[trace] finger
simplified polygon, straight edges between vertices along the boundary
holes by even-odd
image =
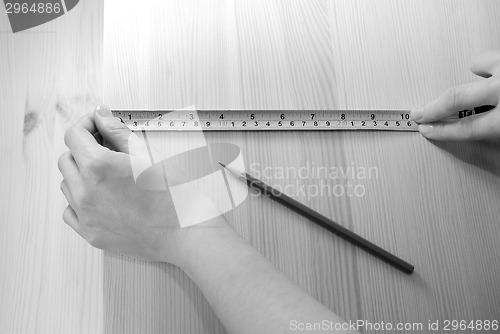
[[[481,53],[477,55],[472,59],[470,67],[472,72],[477,75],[487,78],[493,75],[500,74],[500,50],[495,50],[493,51],[489,51]]]
[[[419,129],[420,133],[429,139],[438,140],[475,140],[496,138],[500,138],[500,110],[498,107],[484,114],[470,116],[459,120],[448,122],[443,122],[424,124],[420,124]]]
[[[78,218],[75,212],[69,204],[64,211],[62,216],[65,223],[69,226],[77,233],[83,238],[85,239],[85,237],[82,232],[80,228]]]
[[[74,159],[71,153],[72,152],[67,151],[60,156],[58,160],[58,167],[64,179],[69,180],[77,180],[79,177],[79,170],[75,160]]]
[[[64,140],[71,152],[78,166],[81,167],[88,159],[93,157],[96,153],[100,153],[107,150],[96,141],[94,134],[97,133],[97,129],[94,123],[93,114],[88,114],[83,117],[74,125],[65,132]]]
[[[119,118],[114,117],[108,106],[97,106],[94,112],[94,117],[98,130],[106,144],[112,149],[119,152],[129,153],[129,138],[132,134],[131,130],[126,125],[121,122]]]
[[[485,105],[497,105],[500,91],[500,81],[496,80],[489,80],[487,79],[453,87],[449,89],[443,94],[433,101],[422,107],[412,110],[411,115],[412,119],[419,123],[426,123],[433,122],[445,119],[449,117],[458,115],[459,111]]]
[[[60,189],[63,194],[65,197],[68,203],[72,208],[77,206],[74,200],[73,195],[68,184],[64,179],[60,184]]]
[[[153,148],[148,146],[144,139],[131,131],[125,124],[121,122],[119,118],[114,117],[110,109],[106,106],[100,106],[96,107],[94,119],[97,127],[105,142],[115,151],[141,156],[155,154],[156,152]]]
[[[64,179],[60,184],[60,189],[63,194],[66,198],[69,204],[71,205],[72,200],[72,196],[68,186]]]

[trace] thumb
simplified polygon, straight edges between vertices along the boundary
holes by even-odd
[[[130,153],[130,146],[131,136],[134,135],[126,125],[121,122],[119,118],[114,117],[109,107],[102,105],[95,107],[94,114],[94,120],[96,127],[103,139],[104,145],[116,151],[126,153]]]
[[[109,107],[101,105],[96,107],[94,113],[94,121],[97,129],[103,139],[104,146],[106,146],[114,151],[121,152],[136,156],[138,158],[142,158],[148,161],[158,162],[164,159],[163,155],[153,147],[152,147],[145,141],[146,137],[141,138],[133,132],[118,118],[114,117]]]

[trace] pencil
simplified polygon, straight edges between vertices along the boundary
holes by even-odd
[[[262,193],[268,196],[272,199],[282,204],[312,221],[349,242],[375,256],[407,274],[412,274],[414,270],[414,266],[369,241],[316,211],[303,204],[247,173],[235,169],[219,162],[220,165],[238,178],[245,181],[249,187],[257,189]]]

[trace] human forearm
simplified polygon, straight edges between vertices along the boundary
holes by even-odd
[[[326,321],[341,322],[342,320],[300,289],[236,233],[227,223],[216,207],[195,190],[184,188],[183,196],[173,198],[171,193],[162,190],[161,184],[165,184],[165,168],[149,167],[151,151],[147,144],[134,134],[112,114],[108,107],[96,107],[95,113],[86,115],[65,133],[65,142],[71,150],[60,157],[58,166],[64,178],[60,187],[69,203],[63,215],[64,221],[95,247],[124,254],[146,260],[172,263],[183,268],[201,289],[226,328],[232,333],[282,333],[291,331],[290,322],[295,320],[300,323]],[[113,149],[100,145],[95,138],[97,131]],[[189,225],[215,216],[210,222]],[[169,180],[177,181],[175,174],[170,174]],[[138,173],[144,176],[139,183]]]
[[[345,322],[305,292],[289,279],[254,248],[239,236],[222,218],[209,223],[218,228],[203,229],[203,234],[196,235],[186,244],[185,259],[181,266],[200,288],[229,333],[281,333],[290,332],[290,323],[293,319],[300,323],[309,323],[326,321],[339,322]]]

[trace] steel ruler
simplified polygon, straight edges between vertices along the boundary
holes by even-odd
[[[320,130],[370,130],[403,131],[418,131],[418,124],[410,120],[410,110],[174,110],[118,110],[112,110],[115,117],[119,118],[132,130],[159,131],[261,131]],[[464,110],[456,117],[463,117],[474,114],[474,110]]]

